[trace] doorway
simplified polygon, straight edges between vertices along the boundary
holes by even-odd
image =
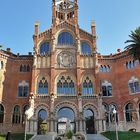
[[[60,134],[64,135],[66,132],[71,131],[72,131],[74,134],[76,130],[75,119],[75,115],[74,111],[70,108],[66,107],[64,107],[60,109],[57,114],[58,121],[57,126],[57,133]]]
[[[41,135],[46,134],[47,133],[49,128],[48,129],[47,118],[48,118],[47,111],[43,109],[41,109],[38,113],[38,134]]]
[[[84,111],[84,115],[86,122],[86,133],[89,134],[94,134],[95,133],[95,129],[94,118],[94,112],[90,109],[88,109]]]

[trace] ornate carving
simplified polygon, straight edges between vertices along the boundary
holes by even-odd
[[[73,67],[77,64],[76,63],[75,55],[71,54],[73,53],[65,52],[60,52],[62,53],[58,54],[57,58],[57,62],[60,67],[68,68]]]
[[[72,0],[56,0],[56,6],[57,6],[59,10],[63,11],[64,9],[64,11],[70,9],[74,6],[74,1]]]

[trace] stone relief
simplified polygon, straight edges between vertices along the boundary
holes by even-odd
[[[66,68],[75,67],[76,63],[75,55],[71,53],[67,52],[60,52],[62,53],[58,54],[57,58],[57,62],[60,68],[61,67],[64,68],[62,67]]]

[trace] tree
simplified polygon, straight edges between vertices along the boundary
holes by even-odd
[[[133,55],[134,59],[140,59],[140,27],[139,27],[134,30],[136,31],[131,31],[131,32],[130,36],[129,34],[130,40],[128,40],[124,43],[131,43],[129,45],[125,47],[125,49],[129,49],[129,54]]]

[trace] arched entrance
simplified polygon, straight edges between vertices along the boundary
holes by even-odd
[[[63,134],[67,132],[68,131],[73,131],[75,134],[76,129],[75,118],[75,114],[73,110],[71,108],[67,107],[64,107],[60,109],[59,110],[57,113],[57,117],[58,121],[57,126],[57,133],[59,134]]]
[[[48,115],[46,110],[42,109],[38,112],[38,134],[46,134],[48,131],[48,126],[47,121]]]
[[[84,110],[84,115],[86,122],[86,133],[89,134],[94,134],[95,133],[95,129],[94,118],[94,113],[91,109],[88,109]]]

